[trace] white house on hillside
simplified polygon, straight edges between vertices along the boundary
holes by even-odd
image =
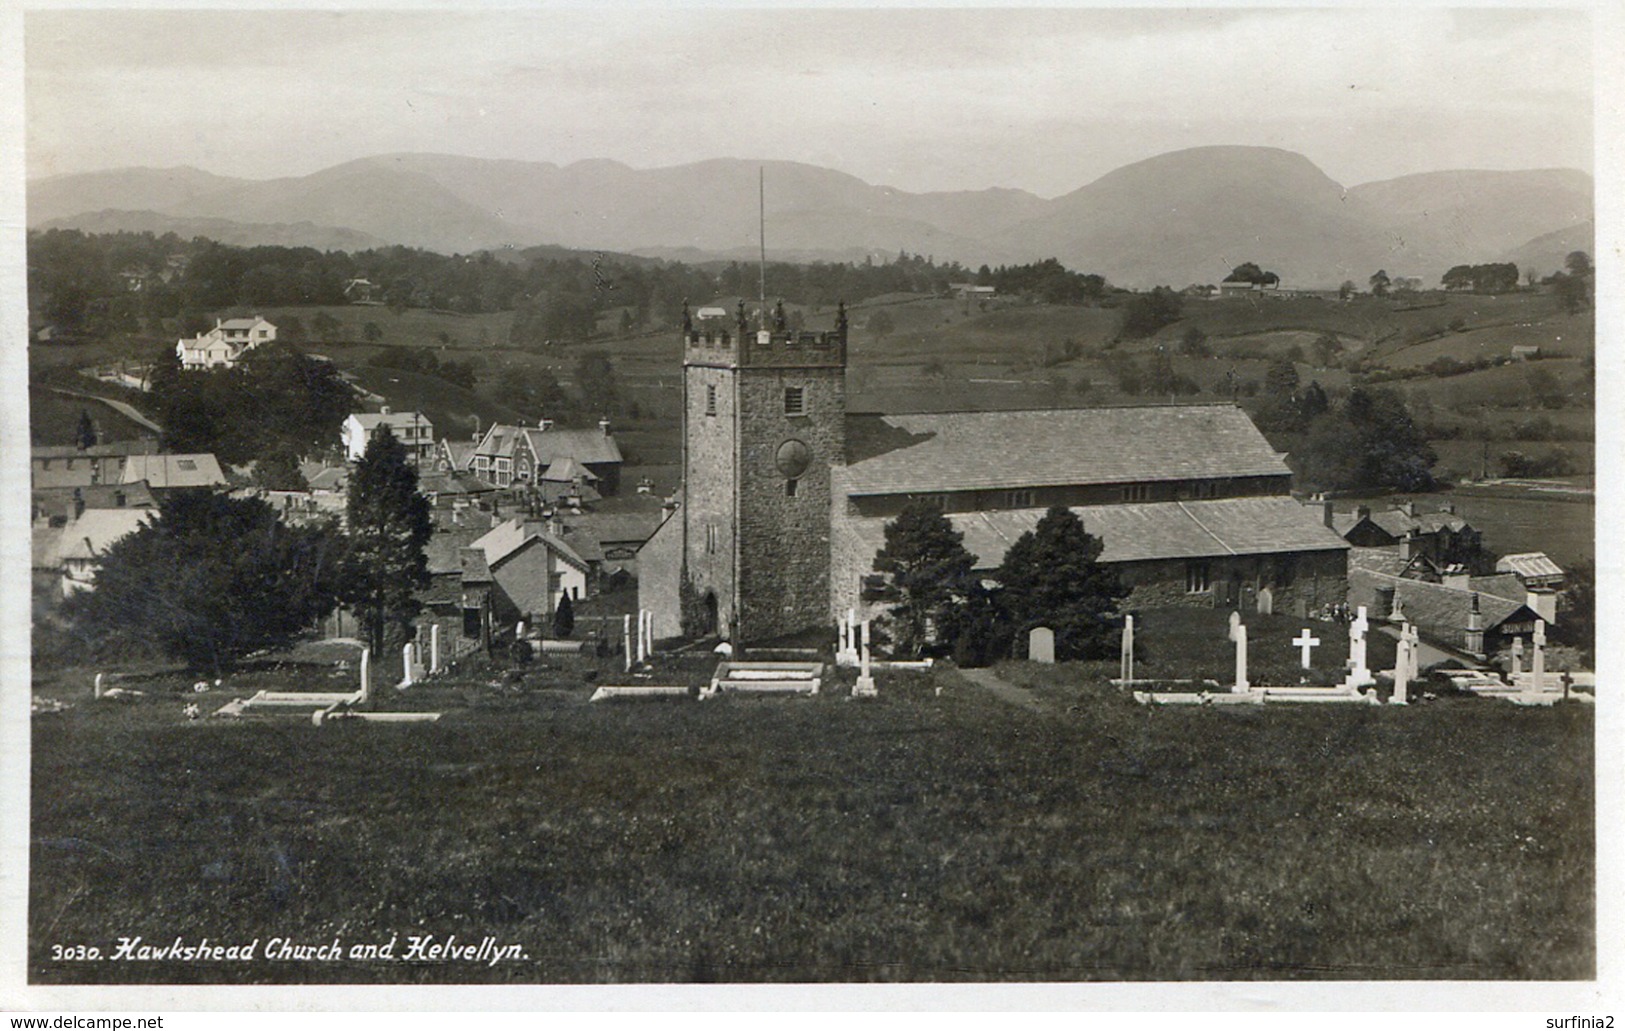
[[[355,461],[361,458],[368,442],[383,426],[387,426],[406,449],[408,455],[415,463],[432,458],[435,442],[432,422],[419,412],[395,413],[385,406],[379,413],[351,413],[341,427],[341,443],[348,460]]]
[[[250,318],[218,320],[214,328],[194,338],[183,338],[178,341],[176,351],[182,367],[186,369],[205,369],[220,366],[232,368],[248,350],[276,339],[276,327],[261,317]]]

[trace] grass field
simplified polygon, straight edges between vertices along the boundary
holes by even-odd
[[[522,691],[480,672],[387,701],[447,713],[437,725],[311,725],[307,718],[186,722],[182,677],[144,681],[148,696],[130,705],[87,700],[88,670],[36,683],[35,692],[72,699],[74,709],[34,718],[29,967],[34,982],[585,982],[1203,979],[1590,978],[1595,971],[1591,715],[1580,707],[1530,711],[1488,700],[1447,698],[1406,708],[1280,706],[1242,711],[1143,709],[1102,683],[1093,666],[1006,664],[998,673],[1030,690],[1042,712],[1009,705],[945,669],[928,675],[881,673],[881,699],[852,703],[839,683],[814,698],[594,706],[580,668],[529,673]],[[168,941],[374,943],[416,934],[520,944],[525,958],[499,964],[359,961],[231,963],[52,961],[53,944],[111,949],[121,935]],[[279,682],[329,690],[335,680],[316,667],[270,674]],[[708,664],[698,660],[661,672],[661,682],[697,683]],[[209,709],[259,684],[246,676],[207,696]]]

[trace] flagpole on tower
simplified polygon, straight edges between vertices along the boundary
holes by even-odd
[[[765,254],[765,167],[759,166],[759,233],[760,255],[759,259],[760,323],[761,328],[767,328],[767,318],[765,282],[766,259]]]

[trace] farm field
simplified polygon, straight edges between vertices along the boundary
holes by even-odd
[[[591,982],[1209,979],[1582,979],[1595,976],[1591,712],[1578,706],[1533,711],[1475,698],[1393,707],[1141,708],[1104,683],[1103,664],[1003,665],[997,673],[1031,692],[1041,712],[1005,703],[951,671],[881,674],[881,699],[863,705],[844,698],[849,673],[816,698],[590,706],[581,669],[528,674],[521,690],[477,674],[390,698],[388,705],[445,711],[436,725],[311,725],[307,718],[187,722],[183,682],[146,681],[147,697],[131,704],[86,701],[88,671],[70,671],[34,686],[75,706],[34,720],[29,969],[34,982]],[[118,936],[215,941],[382,942],[412,933],[519,944],[525,956],[495,965],[372,961],[234,963],[52,962],[52,943],[112,947]],[[331,689],[332,678],[317,667],[280,673],[284,685]],[[662,682],[697,683],[703,662],[664,670]],[[257,685],[235,677],[208,705]]]

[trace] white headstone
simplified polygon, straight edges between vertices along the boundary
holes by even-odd
[[[403,645],[403,678],[399,685],[401,687],[407,687],[412,686],[414,682],[413,675],[415,663],[414,658],[415,646],[410,642]]]
[[[1522,662],[1524,654],[1524,647],[1521,637],[1514,637],[1511,644],[1511,674],[1515,678],[1522,674]]]
[[[626,613],[623,617],[623,647],[625,671],[629,672],[632,666],[633,658],[633,652],[631,622],[631,615]]]
[[[1269,615],[1273,614],[1273,590],[1266,586],[1258,591],[1257,598],[1257,612],[1261,615]]]
[[[524,621],[519,621],[516,626],[515,633],[515,640],[523,640],[526,635],[526,625]]]
[[[1229,640],[1234,641],[1237,639],[1237,634],[1238,628],[1242,625],[1239,611],[1233,610],[1228,621],[1228,631],[1227,635]]]
[[[1301,635],[1290,642],[1301,649],[1301,667],[1306,670],[1311,669],[1312,659],[1312,649],[1321,643],[1320,638],[1312,636],[1309,628],[1303,628]]]
[[[871,659],[870,644],[871,636],[870,621],[864,620],[861,626],[860,676],[854,685],[852,693],[854,697],[871,697],[877,695],[877,689],[871,673]]]
[[[1235,657],[1235,691],[1239,692],[1248,690],[1250,686],[1247,673],[1247,630],[1246,626],[1238,622],[1234,629],[1236,650]]]
[[[1367,641],[1366,634],[1369,629],[1369,623],[1366,606],[1358,606],[1355,620],[1350,624],[1350,652],[1352,683],[1356,686],[1364,685],[1371,680],[1367,659]]]
[[[370,700],[370,649],[364,648],[361,654],[359,665],[359,700],[363,704]]]
[[[1412,663],[1411,644],[1406,633],[1402,633],[1397,647],[1394,671],[1394,689],[1390,700],[1390,704],[1403,705],[1408,704],[1408,690]]]
[[[1041,626],[1031,630],[1029,636],[1028,657],[1030,661],[1047,664],[1055,663],[1054,644],[1054,631],[1050,628]]]
[[[98,699],[103,696],[103,674],[99,672],[95,675],[93,687],[93,697]]]
[[[1545,690],[1544,678],[1545,668],[1545,646],[1546,642],[1545,621],[1537,618],[1533,638],[1533,651],[1531,669],[1532,690],[1537,693]]]
[[[438,623],[430,625],[430,674],[437,674],[441,671],[440,658],[440,627]]]
[[[1125,685],[1133,680],[1134,652],[1134,620],[1132,615],[1126,615],[1122,639],[1120,667],[1120,678]]]

